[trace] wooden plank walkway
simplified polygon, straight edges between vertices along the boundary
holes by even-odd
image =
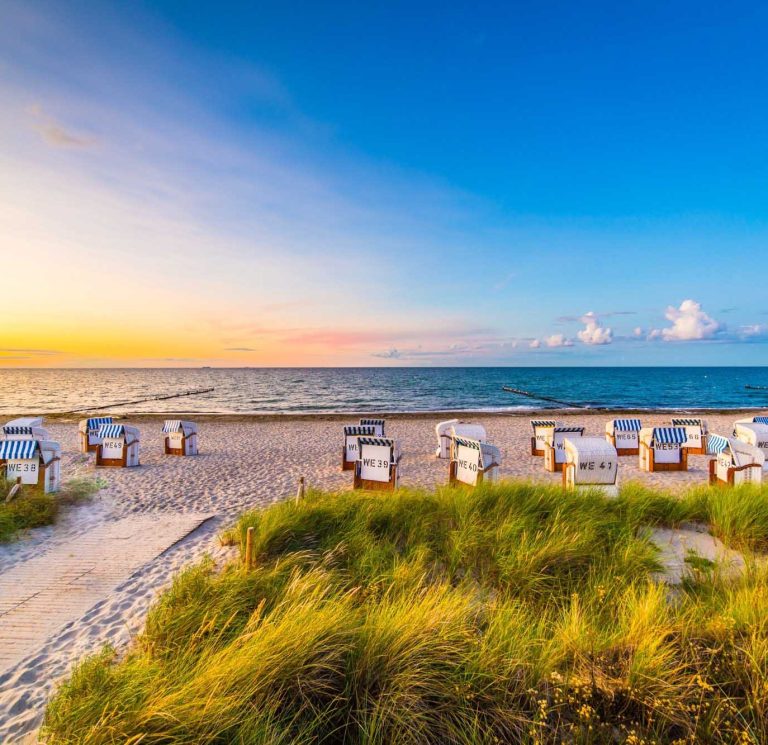
[[[70,540],[52,547],[47,551],[0,574],[0,674],[40,647],[53,634],[66,624],[79,618],[95,604],[106,597],[140,568],[172,546],[212,516],[208,513],[172,514],[155,513],[133,516],[102,525]]]

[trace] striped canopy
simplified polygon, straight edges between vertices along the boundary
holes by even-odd
[[[617,419],[613,420],[614,428],[619,431],[639,431],[641,428],[641,423],[640,419],[634,418],[628,419]]]
[[[726,450],[729,446],[729,438],[716,434],[710,434],[707,441],[707,450],[708,454],[716,455]]]
[[[118,424],[112,424],[110,423],[101,425],[98,435],[102,438],[114,438],[123,436],[124,432],[124,425]]]
[[[702,418],[672,418],[672,424],[674,427],[697,426],[703,426]]]
[[[753,418],[753,422],[758,423],[764,424],[768,424],[768,416],[756,416],[754,417]]]
[[[668,444],[685,444],[687,441],[687,434],[683,428],[675,427],[659,427],[653,429],[652,438],[655,443]]]
[[[531,420],[531,425],[534,430],[539,427],[553,427],[557,424],[555,420]]]
[[[87,419],[87,427],[88,431],[98,431],[103,424],[110,424],[114,421],[112,417],[95,417]]]
[[[35,440],[5,440],[0,442],[0,459],[6,460],[27,459],[32,458],[38,449],[38,442]]]
[[[571,426],[557,426],[553,429],[555,433],[579,433],[583,435],[585,427]]]
[[[181,428],[181,420],[166,420],[163,427],[163,433],[178,432]]]
[[[453,439],[457,446],[463,446],[474,449],[481,450],[479,441],[458,437],[454,437]]]
[[[5,435],[32,435],[32,426],[16,425],[4,425],[2,428]]]
[[[384,426],[386,420],[382,419],[366,419],[360,418],[360,425],[365,426],[375,426],[379,425]]]
[[[345,436],[371,436],[375,435],[375,429],[373,426],[345,425],[343,429]]]
[[[373,446],[379,446],[394,447],[395,440],[388,438],[374,437],[368,436],[364,436],[359,438],[359,445],[362,446],[368,445]]]

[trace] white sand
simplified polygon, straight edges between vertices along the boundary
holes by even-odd
[[[38,651],[9,670],[0,672],[0,743],[34,742],[47,697],[76,660],[108,643],[120,648],[140,628],[149,604],[181,568],[208,553],[220,561],[233,555],[233,550],[220,547],[216,539],[219,529],[244,509],[260,507],[294,494],[299,476],[304,475],[310,485],[330,489],[351,488],[352,473],[340,471],[342,423],[354,423],[356,418],[274,419],[220,420],[200,417],[200,456],[185,459],[162,455],[161,419],[137,419],[142,435],[141,467],[133,469],[94,469],[93,458],[79,454],[76,423],[47,423],[52,437],[63,444],[62,471],[65,481],[75,475],[94,475],[107,479],[108,485],[89,504],[65,509],[56,526],[33,531],[17,543],[0,547],[0,573],[99,525],[134,513],[171,512],[215,513],[217,517],[138,571],[130,579],[78,619],[53,634]],[[446,483],[448,464],[433,457],[437,445],[433,426],[443,417],[430,416],[411,418],[388,417],[386,435],[398,438],[404,455],[401,467],[401,485],[429,486]],[[501,477],[532,478],[542,482],[561,484],[561,475],[544,472],[543,459],[530,456],[530,424],[527,416],[463,416],[486,426],[490,442],[502,449]],[[634,480],[674,489],[706,482],[708,457],[691,455],[688,472],[645,474],[638,469],[636,456],[621,458],[620,482]],[[603,436],[606,414],[557,414],[558,420],[586,425],[586,434]],[[736,414],[707,416],[712,432],[730,434]],[[670,414],[643,416],[644,425],[668,424]]]

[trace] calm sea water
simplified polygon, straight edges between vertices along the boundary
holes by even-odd
[[[597,407],[636,408],[768,408],[768,368],[505,368],[436,368],[176,369],[0,370],[0,413],[45,413],[69,411],[111,404],[115,411],[147,412],[312,413],[332,412],[466,410],[508,410],[534,408],[552,408],[553,404],[525,398],[502,391],[504,384],[566,401]],[[119,402],[131,401],[193,389],[213,387],[213,391],[202,395],[118,406]],[[747,390],[745,385],[766,386],[766,390]]]

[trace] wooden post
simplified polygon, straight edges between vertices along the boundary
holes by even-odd
[[[305,477],[301,476],[299,479],[299,483],[296,496],[296,501],[297,503],[303,500],[305,495]]]
[[[244,563],[246,571],[250,570],[252,565],[253,537],[254,527],[247,527]]]

